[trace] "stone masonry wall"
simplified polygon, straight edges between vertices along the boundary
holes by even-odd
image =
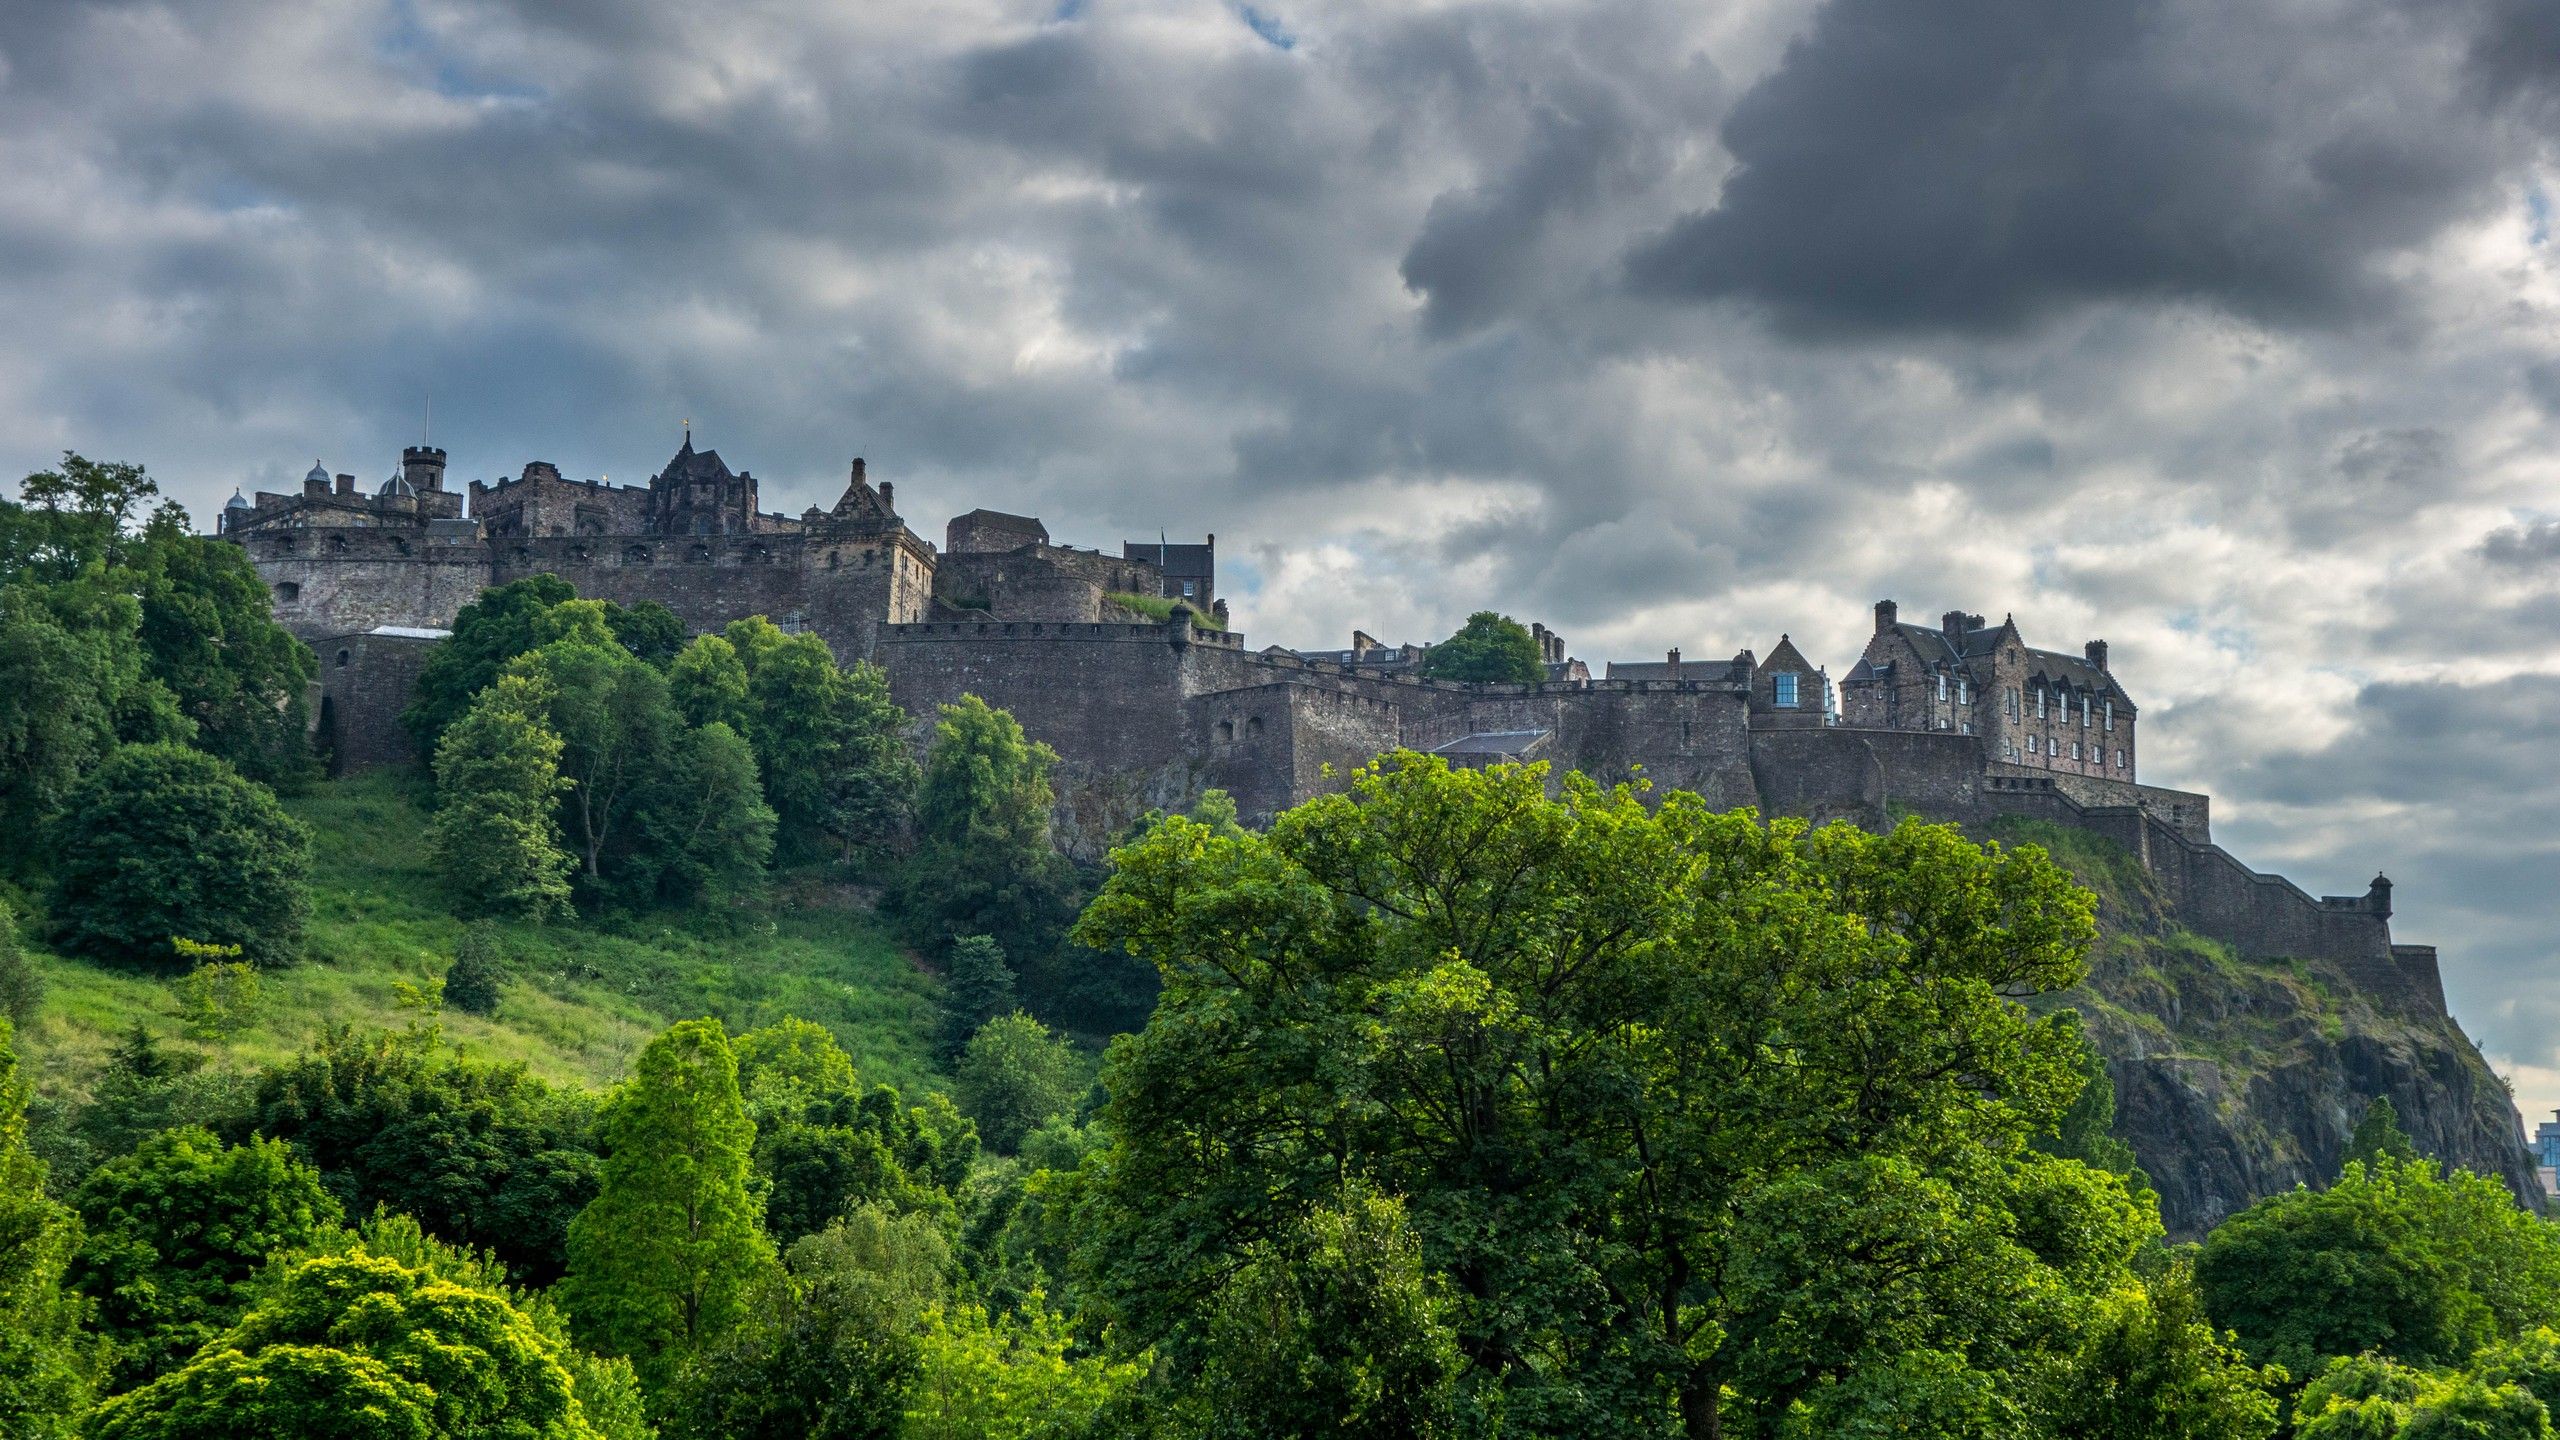
[[[311,708],[314,745],[324,754],[332,775],[379,767],[410,764],[418,758],[400,715],[410,701],[420,672],[436,641],[426,637],[358,634],[321,638],[313,643],[321,666],[315,684],[319,693]]]
[[[424,543],[422,531],[399,534],[350,528],[332,531],[252,535],[245,543],[272,593],[277,622],[304,639],[365,631],[384,625],[443,628],[492,581],[488,551],[479,545],[447,548]]]

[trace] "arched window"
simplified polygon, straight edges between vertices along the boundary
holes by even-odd
[[[342,648],[335,653],[335,664],[337,668],[347,668],[351,662],[351,654],[350,650]]]
[[[1217,740],[1222,743],[1231,743],[1235,737],[1235,727],[1232,720],[1220,720],[1217,725]]]

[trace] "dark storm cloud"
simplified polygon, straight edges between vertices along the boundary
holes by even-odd
[[[2106,300],[2198,301],[2276,322],[2332,323],[2387,308],[2395,298],[2376,266],[2487,203],[2513,147],[2500,142],[2494,117],[2453,83],[2471,12],[2461,4],[2334,0],[2322,4],[2234,5],[2218,0],[1831,0],[1781,66],[1740,100],[1721,132],[1737,166],[1715,207],[1688,217],[1633,254],[1631,274],[1649,292],[1751,301],[1797,332],[2007,331],[2067,305]]]

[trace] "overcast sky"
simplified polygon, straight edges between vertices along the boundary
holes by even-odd
[[[2560,245],[2560,6],[2545,0],[1498,0],[1360,5],[1304,0],[22,0],[0,14],[0,468],[21,475],[66,450],[143,462],[202,519],[236,486],[286,488],[315,460],[378,483],[432,410],[456,479],[514,474],[530,458],[635,483],[665,462],[687,418],[781,510],[832,500],[858,453],[925,534],[974,505],[1038,513],[1071,544],[1215,531],[1238,622],[1258,644],[1433,638],[1484,606],[1550,623],[1587,659],[1768,648],[1782,631],[1840,674],[1886,595],[1912,615],[2014,612],[2033,643],[2068,650],[2101,635],[2142,712],[2145,780],[2212,792],[2224,843],[2314,892],[2355,893],[2378,867],[2398,881],[2400,938],[2440,943],[2455,1010],[2536,1111],[2560,1094]]]

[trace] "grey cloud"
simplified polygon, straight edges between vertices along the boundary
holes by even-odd
[[[1634,282],[1653,293],[1749,301],[1797,333],[1854,334],[1910,330],[2004,332],[2087,301],[2197,301],[2275,322],[2334,323],[2387,309],[2394,297],[2377,264],[2490,202],[2506,156],[2495,120],[2453,83],[2448,47],[2472,13],[2464,5],[2364,0],[2314,7],[2231,5],[2212,0],[1970,0],[1919,6],[1892,0],[1832,0],[1782,65],[1740,101],[1721,132],[1738,165],[1714,208],[1689,216],[1631,255]]]

